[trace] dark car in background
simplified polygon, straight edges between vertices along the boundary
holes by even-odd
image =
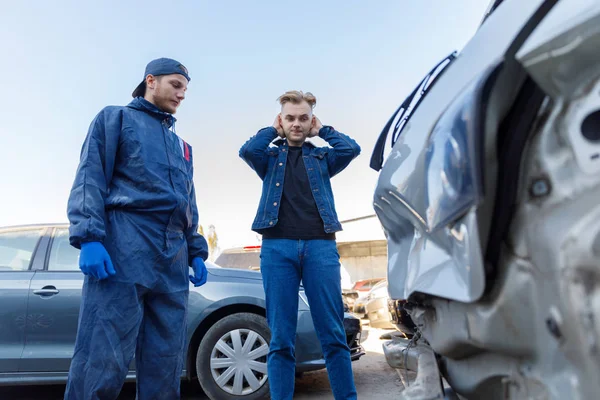
[[[416,332],[416,326],[405,308],[406,304],[407,304],[406,300],[396,300],[388,298],[387,302],[388,310],[390,318],[390,322],[394,325],[397,330],[402,333],[408,338],[412,338]]]
[[[79,251],[68,244],[68,225],[54,224],[0,228],[0,348],[0,385],[21,385],[65,383],[73,352],[78,320],[83,276],[78,267]],[[190,285],[187,344],[187,351],[182,379],[197,379],[205,392],[211,399],[258,399],[268,394],[268,379],[266,365],[270,336],[265,316],[264,292],[260,272],[222,268],[207,262],[209,275],[206,285],[196,288]],[[300,290],[296,344],[297,373],[325,368],[325,363],[304,291]],[[352,359],[356,360],[365,354],[360,344],[361,334],[360,320],[349,314],[345,314],[344,325]],[[128,380],[135,380],[135,362],[131,363]]]

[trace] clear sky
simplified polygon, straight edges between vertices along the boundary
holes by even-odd
[[[452,51],[461,49],[474,33],[489,1],[485,0],[385,0],[368,2],[363,0],[281,1],[92,1],[60,1],[12,2],[4,3],[0,17],[0,65],[2,122],[0,126],[0,226],[44,222],[66,222],[66,203],[79,159],[81,146],[92,118],[106,105],[126,105],[131,99],[131,92],[142,79],[146,62],[159,57],[172,57],[186,65],[192,77],[185,100],[177,113],[177,133],[194,147],[195,181],[202,226],[215,224],[221,248],[255,243],[256,239],[250,228],[259,201],[260,180],[238,156],[239,147],[261,127],[271,125],[279,109],[276,98],[288,89],[310,91],[318,97],[315,113],[323,122],[351,136],[362,146],[362,154],[341,174],[332,180],[339,219],[349,219],[373,213],[372,196],[378,174],[367,166],[376,138],[390,115],[432,65]]]

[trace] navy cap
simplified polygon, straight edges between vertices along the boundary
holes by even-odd
[[[177,61],[169,58],[160,58],[151,61],[147,64],[142,82],[135,89],[131,95],[135,98],[144,96],[146,87],[146,77],[150,74],[154,76],[177,74],[183,75],[189,82],[191,79],[188,74],[187,68]]]

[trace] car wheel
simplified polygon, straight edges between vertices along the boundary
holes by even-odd
[[[266,398],[269,392],[267,372],[267,358],[271,335],[265,318],[256,314],[246,313],[238,313],[224,317],[211,327],[201,341],[197,352],[196,365],[199,383],[211,400],[256,400]]]

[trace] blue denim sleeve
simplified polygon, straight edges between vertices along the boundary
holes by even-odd
[[[351,161],[359,155],[361,151],[360,146],[353,139],[346,135],[337,131],[332,126],[325,126],[319,130],[319,136],[333,147],[327,154],[327,160],[330,177],[332,177],[339,173],[347,167]]]
[[[268,160],[266,152],[269,145],[278,135],[276,129],[273,127],[269,127],[259,130],[257,134],[249,139],[241,148],[239,152],[239,156],[256,172],[261,179],[265,177],[268,165]]]
[[[79,164],[71,190],[67,206],[67,215],[70,222],[70,244],[79,249],[82,242],[103,242],[105,237],[105,200],[109,189],[114,167],[122,121],[122,113],[105,107],[95,118],[91,124],[82,147]]]

